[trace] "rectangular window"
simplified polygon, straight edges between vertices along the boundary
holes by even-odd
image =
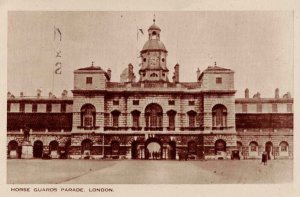
[[[113,127],[118,127],[119,125],[119,116],[117,115],[113,115]]]
[[[222,78],[221,77],[217,77],[216,80],[217,85],[218,84],[222,84]]]
[[[87,77],[86,80],[86,84],[92,84],[92,77]]]
[[[139,100],[133,100],[133,105],[139,105]]]
[[[257,105],[257,112],[262,112],[262,105],[263,104],[259,103]]]
[[[52,104],[50,103],[49,102],[46,106],[46,112],[48,113],[52,112]]]
[[[35,112],[33,113],[37,112],[37,105],[38,104],[34,103],[32,105],[32,112]]]
[[[7,103],[7,112],[10,112],[11,110],[11,103]]]
[[[287,112],[290,112],[291,114],[292,110],[292,104],[287,104]]]
[[[195,105],[195,101],[189,101],[188,105],[189,104],[191,106]]]
[[[243,113],[247,113],[247,104],[242,104],[242,111]]]
[[[133,127],[135,128],[139,127],[139,116],[138,115],[134,115],[133,118]]]
[[[175,100],[169,100],[168,103],[170,105],[175,105]]]
[[[61,105],[61,113],[65,113],[66,111],[66,105],[67,104],[63,103]]]
[[[169,126],[170,130],[174,130],[175,128],[175,115],[169,115]]]
[[[278,104],[272,104],[272,112],[276,112],[274,113],[278,112],[277,105]]]
[[[189,115],[189,127],[191,128],[195,127],[195,115]]]
[[[118,100],[114,100],[113,103],[113,105],[119,105],[119,101]]]
[[[19,111],[21,112],[25,112],[25,104],[24,103],[20,103],[19,106]]]
[[[85,116],[84,119],[84,127],[93,127],[93,117],[91,116]]]

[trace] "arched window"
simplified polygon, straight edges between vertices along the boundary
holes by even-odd
[[[192,111],[187,112],[189,121],[189,126],[190,128],[194,128],[196,124],[196,117],[197,113],[195,111],[191,110]]]
[[[81,126],[85,128],[86,129],[91,129],[95,127],[96,117],[95,119],[96,114],[96,110],[94,106],[90,104],[86,104],[82,106],[81,111]]]
[[[254,141],[252,141],[251,143],[250,141],[249,148],[249,156],[258,156],[258,143]]]
[[[82,141],[81,146],[82,154],[86,155],[90,155],[90,152],[92,148],[93,143],[92,142],[90,139],[86,139]]]
[[[139,123],[140,113],[142,112],[135,110],[131,112],[132,116],[132,127],[134,128],[138,128],[139,127]]]
[[[279,144],[279,152],[280,156],[288,156],[289,155],[288,152],[288,146],[289,146],[287,142],[283,141]]]
[[[220,104],[216,105],[215,105],[212,110],[212,123],[213,127],[227,127],[227,110],[225,106]]]
[[[172,110],[168,111],[167,113],[169,121],[169,130],[175,130],[175,123],[176,111]]]
[[[154,104],[150,104],[146,107],[145,111],[146,127],[151,128],[158,128],[162,127],[163,111],[160,105],[153,103]]]
[[[119,117],[121,113],[120,111],[116,110],[115,110],[111,112],[112,116],[112,126],[115,127],[119,127]]]
[[[226,150],[226,142],[224,140],[220,139],[216,141],[215,144],[215,153],[217,153],[219,151],[225,152]]]

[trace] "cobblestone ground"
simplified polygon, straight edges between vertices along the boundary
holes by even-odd
[[[261,164],[259,160],[246,160],[234,161],[228,160],[220,161],[167,161],[121,160],[120,161],[114,160],[102,161],[98,160],[8,160],[7,165],[7,183],[12,184],[45,184],[49,183],[54,184],[94,184],[98,183],[109,184],[225,184],[248,183],[285,183],[292,182],[293,178],[293,160],[272,160],[265,166]]]

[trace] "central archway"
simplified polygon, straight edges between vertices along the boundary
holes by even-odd
[[[151,138],[147,140],[145,144],[145,159],[162,159],[163,151],[163,147],[161,141],[155,138]]]

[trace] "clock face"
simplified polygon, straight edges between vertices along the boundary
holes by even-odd
[[[149,61],[150,65],[157,65],[158,61],[158,58],[154,56],[152,57],[150,57]]]

